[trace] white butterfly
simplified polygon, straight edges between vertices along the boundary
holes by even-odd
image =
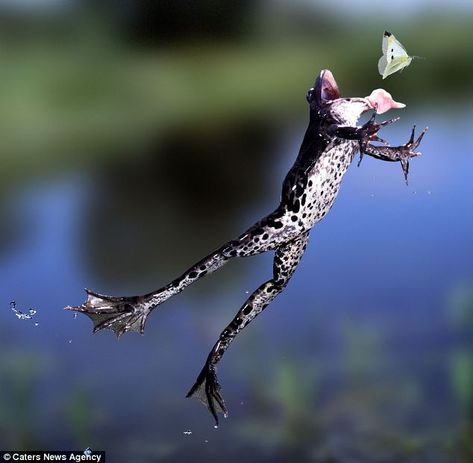
[[[392,74],[410,65],[413,57],[408,55],[406,50],[398,40],[394,36],[391,32],[385,31],[383,35],[382,48],[383,54],[378,63],[378,69],[383,79]]]

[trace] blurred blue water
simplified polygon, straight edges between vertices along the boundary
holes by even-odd
[[[78,176],[35,186],[11,198],[15,211],[26,220],[26,241],[9,250],[0,263],[1,300],[0,327],[2,358],[29,353],[37,358],[39,369],[33,381],[31,409],[32,446],[55,448],[83,445],[112,452],[115,461],[133,461],[120,455],[131,453],[138,462],[157,455],[170,460],[197,452],[196,462],[217,454],[232,440],[231,448],[254,448],[255,455],[271,455],[263,439],[247,437],[246,426],[260,415],[270,424],[272,412],[260,407],[253,396],[257,389],[272,395],[274,371],[288,357],[305,370],[317,369],[318,384],[309,407],[323,398],[326,403],[341,389],[346,388],[346,359],[352,352],[347,327],[369,343],[360,355],[378,355],[383,365],[369,374],[372,380],[391,385],[395,397],[397,380],[413,378],[423,398],[406,413],[392,419],[407,429],[413,424],[442,429],[457,426],[458,410],[448,377],[448,366],[443,360],[458,341],[448,322],[448,302],[458,285],[473,286],[473,144],[470,133],[472,114],[458,116],[462,123],[430,111],[408,116],[389,130],[391,143],[404,142],[410,132],[409,119],[427,124],[431,128],[421,147],[424,156],[412,161],[408,188],[404,184],[400,166],[365,158],[359,169],[354,164],[346,176],[334,209],[313,231],[307,252],[287,289],[257,321],[241,334],[226,356],[219,371],[231,417],[217,432],[204,408],[184,398],[215,339],[246,297],[245,291],[251,291],[271,274],[271,255],[238,262],[230,285],[218,287],[218,279],[211,277],[202,283],[203,294],[188,290],[152,316],[144,336],[129,335],[117,342],[111,332],[92,336],[90,320],[61,310],[65,305],[82,303],[84,285],[100,291],[81,257],[81,247],[77,245],[84,202],[95,178]],[[280,182],[293,161],[304,130],[300,126],[288,135],[274,171],[273,198],[279,194]],[[83,391],[91,415],[87,442],[78,436],[67,412],[71,396]],[[243,212],[237,234],[277,204],[275,200]],[[36,308],[38,325],[17,319],[8,307],[13,298],[21,309]],[[320,425],[324,432],[344,427],[332,424]],[[134,289],[110,288],[121,294]],[[188,429],[194,430],[191,436],[181,434]],[[155,243],[165,249],[167,243]]]

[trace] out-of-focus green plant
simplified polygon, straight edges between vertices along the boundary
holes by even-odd
[[[452,354],[452,376],[453,386],[463,417],[473,426],[473,357],[471,352],[460,350]]]
[[[449,317],[452,324],[456,330],[465,335],[465,339],[471,340],[473,335],[473,283],[468,284],[459,284],[453,291],[449,303]]]
[[[464,456],[467,462],[473,459],[473,285],[471,284],[460,284],[453,291],[449,303],[449,318],[456,335],[455,337],[458,341],[450,357],[451,376],[452,386],[458,405],[459,411],[462,421],[460,434],[455,440],[453,447],[457,448]]]
[[[39,399],[35,395],[37,391],[37,382],[41,372],[46,366],[44,358],[37,353],[27,352],[16,352],[3,350],[0,357],[0,422],[1,438],[4,448],[20,448],[25,450],[34,448],[38,438],[34,435],[37,428],[37,410],[35,406]]]
[[[459,285],[453,292],[449,306],[449,312],[450,320],[457,335],[458,341],[451,358],[452,378],[454,390],[458,399],[460,408],[463,416],[470,426],[473,426],[473,285]]]
[[[367,378],[371,378],[376,377],[376,373],[380,371],[385,361],[384,354],[381,343],[381,333],[375,330],[371,327],[352,326],[352,324],[346,323],[343,327],[343,336],[345,341],[346,363],[345,367],[350,381],[353,381],[355,385],[365,382]]]
[[[92,415],[91,417],[92,404],[89,395],[85,389],[80,388],[70,392],[68,402],[65,408],[65,412],[70,425],[72,434],[79,447],[77,448],[85,448],[90,446],[92,434],[91,427]]]
[[[249,441],[253,440],[254,436],[258,436],[259,444],[268,450],[280,454],[289,453],[301,461],[307,459],[312,448],[317,445],[320,414],[313,405],[313,400],[318,388],[317,365],[304,365],[294,357],[286,357],[276,364],[276,370],[272,379],[266,378],[263,385],[257,375],[251,376],[255,381],[251,394],[254,407],[261,411],[248,420],[243,427],[236,430],[238,434]],[[276,408],[278,410],[276,415],[270,417],[265,413]]]
[[[316,433],[316,426],[317,420],[314,415],[316,415],[308,404],[311,404],[317,392],[317,372],[315,364],[302,366],[299,362],[292,359],[283,359],[279,365],[276,374],[274,396],[281,408],[281,413],[283,417],[285,431],[284,432],[289,445],[296,445],[302,439],[314,440]]]

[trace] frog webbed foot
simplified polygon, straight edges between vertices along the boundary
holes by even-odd
[[[124,333],[128,331],[134,331],[143,334],[146,320],[153,307],[146,298],[142,296],[126,297],[119,297],[102,295],[86,289],[87,295],[87,300],[79,306],[66,306],[65,310],[75,311],[87,315],[92,321],[94,325],[93,333],[105,329],[112,329],[119,338]]]
[[[403,145],[399,149],[399,159],[404,174],[406,185],[408,182],[409,164],[409,160],[414,157],[418,156],[422,153],[415,151],[421,142],[425,134],[428,130],[428,127],[425,128],[418,137],[419,138],[415,139],[415,132],[416,126],[414,125],[412,129],[410,137],[408,141]]]
[[[228,412],[224,400],[220,392],[221,387],[218,382],[215,370],[215,366],[208,362],[206,362],[195,383],[186,396],[187,397],[193,397],[199,400],[207,407],[214,418],[217,426],[219,422],[217,413],[221,413],[227,418]]]

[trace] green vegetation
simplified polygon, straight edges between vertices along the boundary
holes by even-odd
[[[191,127],[224,127],[242,120],[270,120],[305,117],[304,94],[321,68],[332,68],[344,94],[367,94],[372,88],[384,86],[400,100],[412,104],[450,103],[456,97],[464,102],[472,93],[473,64],[467,58],[471,27],[467,21],[454,20],[442,22],[433,19],[413,28],[395,28],[411,54],[417,54],[426,58],[415,62],[403,73],[382,81],[377,73],[376,64],[380,54],[381,32],[376,28],[335,26],[330,33],[306,36],[261,37],[217,45],[206,42],[187,43],[166,48],[139,49],[126,46],[114,38],[108,27],[93,33],[85,29],[61,42],[26,39],[10,45],[8,40],[0,51],[1,81],[0,135],[2,150],[0,165],[0,183],[4,192],[14,182],[77,167],[94,165],[118,156],[135,156],[138,147],[163,140],[170,130],[185,130]],[[435,29],[436,41],[431,41],[431,29]]]

